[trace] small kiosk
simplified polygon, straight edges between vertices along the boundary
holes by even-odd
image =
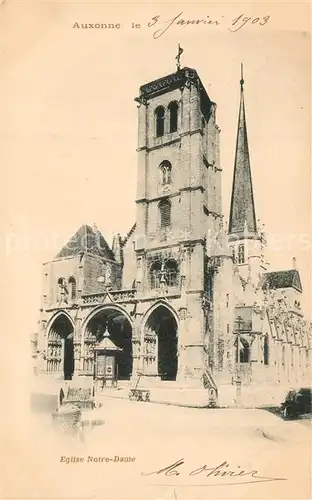
[[[104,387],[117,387],[118,373],[118,365],[116,357],[117,357],[118,353],[122,351],[122,349],[118,347],[113,343],[109,337],[109,333],[105,331],[104,337],[100,343],[94,349],[94,381],[97,388],[100,386],[103,390]]]

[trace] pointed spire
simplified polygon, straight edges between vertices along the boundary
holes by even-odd
[[[240,95],[240,104],[238,126],[234,169],[231,204],[229,223],[229,235],[236,238],[242,236],[247,229],[248,234],[252,234],[256,235],[257,230],[253,192],[249,153],[244,101],[244,89],[243,64],[241,64]]]
[[[241,63],[241,81],[240,79],[241,92],[243,92],[244,79],[243,78],[243,63]]]
[[[67,257],[78,254],[82,255],[86,253],[90,253],[96,255],[112,260],[114,260],[114,255],[112,251],[103,236],[98,229],[85,224],[79,228],[79,229],[66,244],[57,255],[54,259],[59,259]]]

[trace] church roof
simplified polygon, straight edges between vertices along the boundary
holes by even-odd
[[[79,254],[80,253],[90,253],[107,259],[114,260],[114,255],[112,251],[101,233],[97,228],[93,228],[88,225],[82,225],[79,229],[66,244],[57,255],[55,259],[63,258]]]
[[[271,272],[265,273],[264,276],[263,288],[275,289],[282,288],[294,288],[302,293],[302,287],[299,272],[295,268],[290,270]]]
[[[246,121],[244,99],[244,91],[243,86],[244,82],[243,75],[240,82],[241,86],[239,115],[235,159],[231,202],[229,224],[229,236],[242,236],[246,231],[250,234],[256,234],[257,230],[253,192],[248,142]]]
[[[171,74],[145,84],[140,87],[140,97],[136,99],[140,101],[146,99],[153,98],[178,88],[184,87],[187,82],[190,81],[197,85],[200,93],[200,104],[203,115],[208,116],[211,110],[212,103],[196,70],[188,67],[184,67]]]
[[[122,241],[122,246],[124,247],[134,232],[136,228],[136,223],[134,223],[134,224],[131,228],[129,232],[127,234]]]
[[[122,349],[116,346],[111,340],[107,334],[106,334],[102,340],[99,344],[99,345],[95,347],[95,350],[110,351],[115,351],[113,352],[122,351]]]

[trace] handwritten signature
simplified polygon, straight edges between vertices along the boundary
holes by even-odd
[[[201,19],[182,19],[183,12],[181,12],[169,20],[164,22],[160,19],[160,15],[154,16],[148,24],[149,28],[153,27],[157,27],[156,31],[153,34],[153,38],[156,39],[160,38],[168,29],[175,25],[180,27],[184,26],[195,25],[212,25],[219,26],[223,21],[224,16],[220,16],[220,18],[216,19],[208,15]],[[231,24],[228,28],[229,31],[234,32],[238,31],[249,23],[253,24],[258,24],[263,27],[270,20],[270,15],[266,15],[261,17],[251,17],[241,14],[235,18],[231,20]]]
[[[194,476],[216,477],[223,478],[238,478],[240,481],[232,482],[222,482],[223,485],[232,485],[256,483],[285,480],[287,478],[268,477],[259,475],[259,471],[254,469],[249,471],[242,469],[240,465],[230,468],[230,465],[226,460],[220,464],[213,467],[209,467],[205,464],[190,471],[186,471],[186,475],[193,477]],[[155,471],[149,472],[142,472],[141,475],[146,476],[156,475],[171,476],[180,476],[183,469],[181,466],[185,464],[183,457],[170,465]],[[245,477],[247,479],[240,480]]]

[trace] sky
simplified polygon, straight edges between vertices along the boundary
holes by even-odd
[[[175,71],[175,58],[178,42],[183,47],[182,64],[196,69],[211,99],[217,103],[217,120],[221,130],[221,162],[223,170],[223,213],[228,220],[239,104],[240,62],[244,63],[245,101],[256,215],[264,223],[269,243],[267,256],[271,264],[270,270],[292,268],[292,257],[296,256],[305,294],[302,303],[305,312],[311,317],[311,274],[310,55],[309,13],[307,4],[168,3],[124,3],[44,2],[39,4],[14,2],[2,4],[3,34],[0,87],[0,133],[3,185],[0,251],[5,286],[1,290],[8,325],[24,335],[37,330],[41,288],[41,264],[52,259],[82,224],[96,224],[110,243],[114,233],[126,234],[135,221],[137,122],[137,106],[133,99],[138,95],[140,85]],[[158,30],[181,12],[184,19],[217,19],[221,24],[173,25],[158,38],[153,37],[156,28],[146,26],[158,14]],[[72,28],[77,23],[121,23],[120,29],[94,29]],[[250,18],[242,28],[233,33],[233,20],[242,14]],[[260,26],[264,15],[270,15],[268,22]],[[141,24],[141,29],[131,28],[132,22]]]

